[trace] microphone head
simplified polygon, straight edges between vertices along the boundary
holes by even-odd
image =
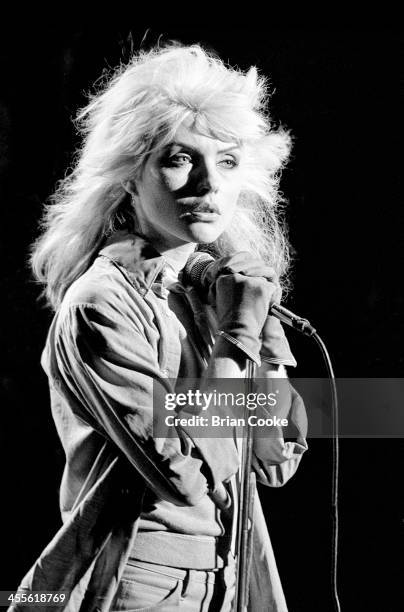
[[[200,289],[204,289],[204,274],[208,266],[212,264],[215,260],[211,255],[205,252],[194,252],[189,258],[182,272],[182,282]]]

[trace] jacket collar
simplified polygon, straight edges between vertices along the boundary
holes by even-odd
[[[161,254],[144,238],[136,234],[130,233],[126,231],[117,231],[108,238],[99,254],[109,259],[119,266],[123,268],[132,283],[143,297],[151,288],[156,293],[162,297],[167,297],[164,287],[164,273],[169,264]]]

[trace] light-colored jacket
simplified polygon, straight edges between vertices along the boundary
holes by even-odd
[[[177,505],[194,505],[206,494],[215,495],[238,469],[239,458],[233,438],[199,438],[196,442],[183,431],[166,439],[152,437],[153,382],[159,393],[173,392],[172,383],[181,373],[181,346],[178,334],[178,321],[170,310],[163,279],[167,264],[164,258],[140,237],[120,232],[111,237],[90,268],[69,289],[51,325],[42,361],[50,382],[52,415],[67,458],[60,489],[60,503],[63,525],[21,582],[19,589],[34,591],[65,591],[66,599],[52,610],[72,612],[107,612],[110,608],[124,568],[135,541],[145,486],[150,486],[163,498]],[[281,486],[293,475],[307,446],[305,439],[307,425],[303,402],[292,387],[288,419],[295,429],[296,442],[284,442],[282,438],[261,440],[254,452],[253,464],[259,481],[271,486]],[[254,509],[254,521],[249,610],[285,612],[286,606],[264,517],[256,494]],[[177,283],[176,287],[195,323],[186,328],[190,341],[198,347],[202,368],[212,347],[203,305],[194,289]],[[8,610],[15,612],[21,610],[17,603]],[[21,611],[35,610],[35,606],[25,607]]]

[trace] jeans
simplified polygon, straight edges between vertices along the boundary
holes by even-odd
[[[153,612],[157,611],[170,612],[176,611],[185,612],[230,612],[235,592],[235,573],[234,566],[228,566],[222,569],[214,570],[188,570],[139,561],[130,559],[125,568],[113,603],[109,612]]]

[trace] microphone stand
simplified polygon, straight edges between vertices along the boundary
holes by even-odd
[[[253,444],[252,428],[249,424],[247,419],[243,437],[242,452],[242,459],[240,471],[240,481],[239,504],[237,527],[236,568],[236,590],[233,608],[235,612],[247,612],[250,564],[252,548],[252,518],[255,490],[255,476],[251,471],[251,467]],[[247,393],[252,392],[254,380],[256,375],[256,365],[253,361],[248,359],[247,363],[245,383]]]

